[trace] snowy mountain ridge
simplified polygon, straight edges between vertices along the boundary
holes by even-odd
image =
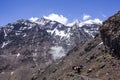
[[[18,20],[18,21],[14,23],[10,23],[6,25],[7,26],[1,28],[0,30],[3,30],[4,34],[4,40],[7,37],[10,32],[14,31],[16,36],[19,36],[26,37],[27,35],[25,31],[28,30],[30,30],[34,28],[35,27],[38,27],[39,28],[46,31],[48,33],[55,38],[57,37],[57,40],[53,41],[58,43],[57,44],[61,42],[61,41],[65,41],[68,44],[72,43],[71,40],[68,39],[70,39],[75,35],[78,30],[78,34],[80,34],[82,31],[82,35],[84,32],[84,38],[87,35],[86,39],[91,37],[92,37],[96,36],[94,35],[100,32],[98,30],[99,26],[103,23],[98,19],[85,21],[83,22],[81,22],[77,20],[67,25],[67,26],[60,23],[56,21],[52,21],[48,19],[42,18],[41,19],[37,18],[32,18],[29,20],[22,20],[24,19]],[[3,44],[5,45],[5,41]],[[37,28],[36,28],[36,32],[37,30]]]
[[[13,23],[9,23],[6,25],[0,28],[0,61],[2,65],[0,65],[0,76],[3,75],[3,72],[6,76],[6,74],[13,75],[14,73],[21,73],[20,75],[21,77],[23,73],[25,73],[29,71],[30,75],[35,72],[32,72],[37,70],[41,71],[40,72],[50,65],[51,64],[55,62],[59,62],[62,58],[66,56],[68,52],[76,46],[78,45],[82,45],[87,41],[93,38],[92,35],[95,36],[100,25],[98,24],[92,24],[88,25],[88,24],[81,27],[79,24],[81,22],[77,21],[74,25],[70,26],[67,26],[58,22],[43,18],[37,19],[36,17],[36,19],[31,21],[22,19],[17,21]],[[25,77],[22,77],[22,79],[22,80],[26,80],[28,79],[23,79]],[[23,70],[22,74],[21,72],[21,70]]]
[[[75,26],[83,28],[83,30],[91,36],[94,37],[95,34],[98,33],[98,29],[101,24],[102,26],[102,21],[100,19],[96,18],[92,20],[93,19],[91,19],[80,22],[79,20],[76,20],[72,22],[65,25],[65,26],[70,27],[74,27]],[[45,25],[45,23],[51,22],[51,25],[54,25],[57,21],[44,18],[38,19],[40,18],[33,18],[33,17],[29,19],[31,22],[34,22],[38,24]],[[56,31],[57,34],[59,32],[55,30],[54,31],[49,31],[48,29],[48,32],[54,33],[52,32]],[[65,35],[63,32],[59,34],[64,34]],[[87,29],[86,27],[84,26],[87,26]],[[61,26],[60,24],[59,26]],[[62,23],[61,22],[61,24],[62,24]],[[88,28],[89,27],[89,30]]]

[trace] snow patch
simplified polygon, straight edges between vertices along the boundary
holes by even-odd
[[[51,22],[49,23],[53,25],[57,22],[53,21]]]
[[[28,30],[32,28],[32,26],[31,26],[27,28],[29,29]]]
[[[23,37],[26,37],[27,35],[28,34],[24,34]]]
[[[59,30],[56,28],[53,30],[47,30],[48,33],[52,33],[50,34],[53,35],[53,32],[56,36],[60,36],[61,38],[64,37],[69,38],[70,36],[70,34],[69,33],[65,33],[65,31]]]
[[[11,29],[15,28],[13,27],[15,26],[10,26]]]
[[[36,23],[43,26],[49,22],[50,22],[50,20],[42,18],[40,19],[39,19],[34,23]]]
[[[26,27],[20,27],[20,30],[24,30],[28,28]]]
[[[56,36],[57,35],[63,37],[65,36],[65,32],[63,31],[59,31],[57,28],[55,31]]]
[[[100,43],[98,44],[101,45],[104,43],[102,42]]]
[[[4,41],[1,47],[2,48],[3,48],[11,42],[9,41],[5,42]]]
[[[20,35],[20,33],[18,32],[16,32],[15,35]]]
[[[85,29],[83,30],[94,38],[94,34],[93,36],[92,32],[88,31],[90,30]]]
[[[17,59],[20,55],[20,54],[19,52],[17,55]]]
[[[4,35],[6,38],[7,35],[6,31],[4,29]]]

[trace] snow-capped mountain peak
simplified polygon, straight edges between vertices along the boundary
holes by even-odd
[[[72,22],[67,24],[67,26],[71,26],[70,27],[74,25],[79,25],[80,23],[80,21],[78,20],[76,20]]]
[[[102,21],[100,19],[96,18],[92,20],[93,19],[91,19],[84,21],[80,22],[79,20],[76,20],[72,22],[67,24],[67,26],[72,26],[77,24],[78,25],[80,26],[78,27],[83,27],[81,26],[85,25],[98,24],[102,24]]]
[[[67,26],[72,27],[74,28],[72,29],[77,28],[81,28],[87,33],[93,37],[98,33],[100,32],[98,30],[100,25],[102,25],[102,21],[100,19],[96,18],[92,20],[93,19],[91,19],[80,22],[79,20],[72,21],[74,22],[68,24]]]
[[[39,18],[35,17],[34,19],[33,17],[29,19],[30,21],[36,23],[40,25],[44,25],[49,22],[51,21],[48,19],[43,18]]]

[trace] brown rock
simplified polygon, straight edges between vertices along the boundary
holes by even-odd
[[[120,55],[120,10],[118,13],[113,16],[109,18],[107,18],[109,19],[102,23],[104,24],[100,27],[100,31],[101,37],[103,41],[106,48],[107,49],[111,52],[109,53],[112,53],[112,55],[118,57],[119,59]]]

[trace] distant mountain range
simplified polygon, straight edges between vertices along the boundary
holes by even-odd
[[[28,72],[30,73],[25,76],[30,76],[33,72],[38,70],[42,71],[43,70],[47,67],[54,62],[58,61],[59,62],[61,58],[65,56],[68,52],[76,46],[78,45],[82,45],[87,41],[94,38],[95,35],[99,33],[98,28],[103,24],[100,22],[90,20],[85,22],[76,21],[70,24],[66,25],[64,25],[56,21],[49,20],[44,18],[42,18],[34,21],[21,19],[13,23],[10,23],[0,28],[0,72],[0,76],[4,74],[4,76],[7,78],[2,78],[2,80],[15,80],[13,79],[8,79],[11,74],[12,76],[15,72],[17,77],[18,76],[19,76],[17,80],[29,80],[28,77],[24,78],[23,75],[24,74]],[[22,70],[23,72],[23,73],[21,72]]]

